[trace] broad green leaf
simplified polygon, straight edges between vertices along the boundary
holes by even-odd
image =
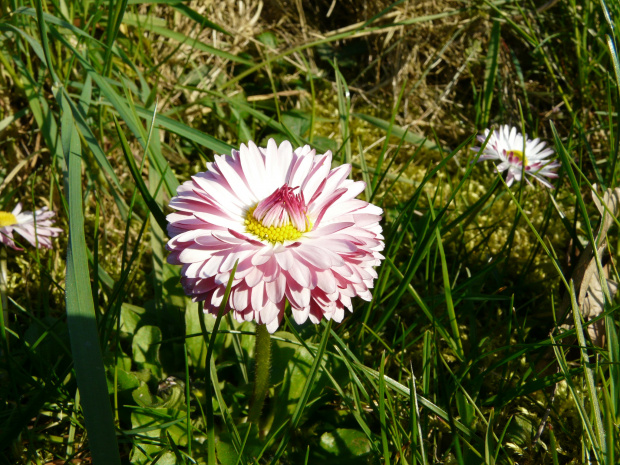
[[[186,339],[189,360],[191,366],[205,370],[205,361],[207,346],[203,337],[192,337]],[[188,302],[185,312],[185,331],[186,335],[193,334],[197,334],[201,332],[201,326],[197,316],[198,303]],[[214,319],[210,318],[205,321],[208,327],[210,321],[211,325],[215,323]]]
[[[143,369],[148,370],[155,375],[156,378],[162,378],[163,372],[159,359],[159,350],[162,339],[161,329],[155,326],[141,326],[135,334],[132,341],[133,358],[139,369]]]
[[[142,307],[137,306],[131,304],[123,303],[121,307],[120,322],[120,331],[133,335],[147,311]]]
[[[372,444],[363,432],[353,429],[339,428],[332,431],[328,432],[322,434],[320,440],[320,447],[326,452],[334,456],[339,460],[343,461],[348,459],[361,460],[361,456],[369,455],[372,450]]]

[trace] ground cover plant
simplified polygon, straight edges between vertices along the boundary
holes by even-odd
[[[620,8],[616,1],[455,1],[260,0],[207,2],[174,0],[10,1],[0,3],[0,294],[0,456],[3,463],[188,464],[322,463],[326,464],[617,463],[620,452],[620,381],[617,290],[620,64],[617,54]],[[351,164],[349,179],[366,183],[359,198],[380,208],[383,247],[368,300],[352,298],[352,311],[331,320],[328,303],[306,321],[292,300],[269,331],[236,308],[226,314],[214,305],[191,301],[184,292],[195,290],[181,256],[168,260],[168,221],[179,186],[251,140],[261,147],[288,144],[333,153],[332,168]],[[229,262],[232,279],[219,284],[223,295],[232,291],[235,269]]]

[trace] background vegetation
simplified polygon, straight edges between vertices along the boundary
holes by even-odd
[[[592,184],[598,184],[598,195],[618,185],[620,68],[616,54],[620,13],[617,2],[505,0],[456,1],[268,0],[233,1],[127,0],[11,0],[0,2],[0,209],[10,211],[18,200],[29,210],[45,205],[58,212],[58,224],[68,232],[51,251],[2,251],[7,270],[8,317],[0,323],[0,456],[4,463],[216,463],[228,465],[262,463],[421,463],[616,463],[620,454],[620,372],[617,335],[618,305],[600,293],[590,325],[605,323],[607,339],[593,344],[580,319],[559,332],[570,309],[570,277],[578,291],[589,284],[578,278],[580,257],[592,258],[588,244],[606,241],[606,254],[593,281],[615,290],[618,243],[614,220],[609,236],[595,239],[601,216],[592,199]],[[386,257],[370,304],[358,300],[342,324],[296,325],[288,320],[273,338],[272,384],[260,424],[245,423],[251,395],[255,325],[226,319],[212,338],[213,319],[184,297],[176,268],[167,264],[161,213],[178,186],[213,157],[251,139],[263,144],[271,137],[335,152],[335,160],[354,164],[353,177],[367,181],[366,198],[385,208]],[[489,164],[472,165],[474,136],[485,128],[510,123],[554,145],[563,163],[554,191],[519,184],[508,189]]]

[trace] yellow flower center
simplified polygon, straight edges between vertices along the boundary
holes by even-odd
[[[0,211],[0,227],[1,227],[11,226],[17,224],[18,222],[16,218],[13,214],[8,212]]]
[[[250,208],[247,214],[244,223],[246,227],[246,231],[254,235],[260,239],[268,241],[275,245],[276,243],[281,242],[295,240],[301,237],[303,233],[312,230],[312,223],[308,222],[309,225],[306,231],[301,231],[294,227],[290,222],[283,226],[278,227],[270,226],[268,227],[264,225],[253,216],[253,213],[257,206],[254,207]]]
[[[518,150],[512,150],[508,152],[508,156],[512,156],[517,158],[521,161],[524,166],[528,166],[528,161],[523,152]]]

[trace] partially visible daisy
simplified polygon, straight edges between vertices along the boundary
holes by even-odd
[[[546,143],[537,139],[531,140],[518,131],[517,128],[504,125],[489,136],[489,129],[485,130],[483,134],[476,137],[482,144],[488,137],[488,141],[478,160],[497,160],[501,163],[496,165],[497,172],[502,172],[507,170],[506,183],[509,187],[514,180],[521,181],[522,173],[526,175],[525,180],[530,184],[528,176],[532,177],[548,188],[553,188],[552,184],[545,178],[558,178],[558,174],[554,171],[561,165],[558,161],[548,159],[554,152],[553,148],[546,147]],[[474,147],[473,151],[479,152],[481,147]]]
[[[63,231],[61,228],[53,227],[55,212],[51,211],[44,207],[33,212],[27,211],[22,212],[22,206],[19,202],[11,212],[0,211],[0,242],[16,250],[23,250],[15,244],[13,234],[15,231],[34,246],[52,248],[52,243],[51,238],[59,236]]]
[[[257,321],[273,333],[280,324],[288,300],[295,320],[299,325],[307,320],[317,323],[324,318],[341,322],[347,309],[352,312],[352,298],[358,296],[368,301],[372,298],[370,290],[377,275],[374,268],[381,263],[384,244],[380,223],[383,209],[356,198],[365,188],[365,184],[347,179],[352,167],[345,164],[331,170],[332,152],[318,155],[308,146],[294,149],[287,140],[278,146],[272,138],[264,149],[251,142],[227,156],[215,156],[215,162],[207,164],[207,171],[199,173],[179,187],[169,205],[178,212],[168,215],[169,263],[182,265],[181,281],[185,291],[195,301],[205,301],[205,310],[216,315],[234,264],[238,261],[228,305],[237,321]]]

